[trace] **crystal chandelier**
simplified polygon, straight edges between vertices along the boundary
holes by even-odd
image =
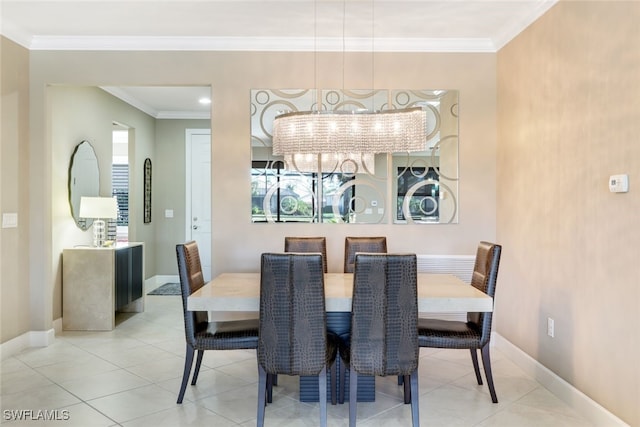
[[[378,111],[327,111],[321,110],[288,112],[274,117],[272,138],[273,154],[285,156],[286,168],[301,171],[312,171],[354,173],[365,172],[373,173],[375,154],[424,151],[426,147],[426,112],[419,107]],[[343,31],[342,35],[343,53],[343,85],[344,81],[345,26],[346,0],[343,0]],[[374,54],[374,5],[372,0],[372,71],[372,76],[375,68],[373,64]],[[314,4],[314,38],[317,38],[317,0]]]
[[[424,151],[426,146],[426,113],[420,107],[390,110],[376,112],[366,111],[336,111],[330,112],[306,111],[281,114],[275,117],[273,125],[273,155],[285,155],[285,161],[298,161],[305,155],[317,156],[315,158],[308,156],[309,161],[317,160],[319,155],[328,156],[327,165],[336,159],[341,158],[351,163],[358,170],[372,165],[373,155],[379,153],[391,153]],[[362,163],[363,156],[368,156],[369,163]]]

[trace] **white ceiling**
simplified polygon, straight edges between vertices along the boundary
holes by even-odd
[[[496,52],[552,6],[558,0],[403,0],[123,0],[0,0],[0,33],[31,50],[186,50],[343,51],[438,52]],[[147,88],[107,88],[113,93],[155,117],[174,115],[178,117],[189,111],[201,115],[204,108],[192,105],[206,88],[165,88],[160,91]]]
[[[211,88],[207,86],[129,86],[123,87],[103,86],[102,89],[155,118],[162,119],[210,119],[210,104],[202,104],[198,101],[203,98],[211,99]]]

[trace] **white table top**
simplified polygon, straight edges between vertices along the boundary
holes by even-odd
[[[465,283],[454,275],[442,274],[418,273],[418,312],[423,313],[466,312],[488,312],[493,310],[493,299],[484,293]],[[192,294],[188,299],[188,309],[194,311],[241,312],[259,312],[260,273],[223,273]],[[327,273],[325,277],[325,296],[327,312],[347,312],[351,311],[351,299],[353,284],[353,273]]]

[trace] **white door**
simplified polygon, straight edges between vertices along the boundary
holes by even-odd
[[[187,163],[186,168],[187,172],[186,207],[187,240],[193,240],[197,242],[205,281],[211,280],[212,253],[211,248],[212,241],[211,228],[211,148],[210,129],[187,129],[186,136],[186,157]]]

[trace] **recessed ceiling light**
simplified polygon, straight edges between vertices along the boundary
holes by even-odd
[[[211,104],[211,99],[209,98],[204,97],[199,99],[199,103],[205,105]]]

